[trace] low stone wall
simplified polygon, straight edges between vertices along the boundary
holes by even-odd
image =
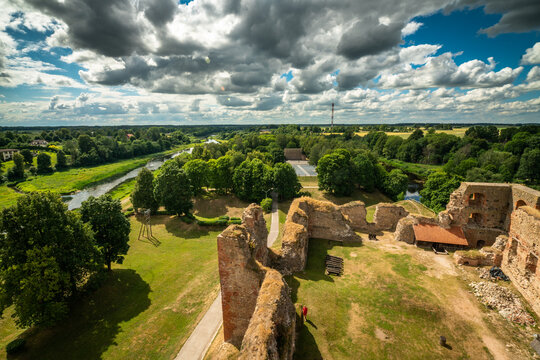
[[[376,225],[376,229],[379,231],[395,231],[398,223],[400,219],[404,218],[409,215],[408,211],[407,211],[401,206],[389,203],[379,203],[376,207],[373,220]]]
[[[260,360],[264,359],[281,360],[290,360],[293,356],[295,344],[296,313],[289,294],[290,290],[278,271],[271,269],[267,269],[266,275],[259,291],[259,294],[254,312],[243,340],[238,359],[249,360]]]
[[[295,272],[301,271],[305,268],[307,257],[309,238],[320,238],[337,241],[356,241],[360,242],[361,238],[354,232],[348,219],[344,216],[339,207],[329,202],[323,202],[306,197],[302,197],[294,200],[289,210],[286,221],[282,238],[282,246],[276,266],[283,274],[291,274]]]
[[[470,251],[456,251],[454,254],[454,259],[457,265],[473,266],[500,266],[502,261],[502,252],[491,247],[487,247],[477,251],[474,250]]]

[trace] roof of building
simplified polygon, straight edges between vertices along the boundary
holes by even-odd
[[[0,149],[0,152],[8,152],[19,151],[18,149]]]
[[[456,226],[448,229],[441,227],[437,225],[429,224],[419,224],[413,226],[415,237],[417,241],[448,244],[457,245],[462,245],[467,246],[469,245],[467,241],[461,228]]]
[[[305,159],[301,148],[285,148],[284,151],[284,155],[287,160],[303,160]]]

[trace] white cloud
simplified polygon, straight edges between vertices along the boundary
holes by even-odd
[[[414,34],[423,24],[424,23],[414,22],[416,21],[412,21],[408,23],[407,24],[407,25],[403,28],[401,32],[404,37]]]
[[[525,65],[540,64],[540,42],[538,42],[531,48],[527,49],[521,60],[521,64]]]

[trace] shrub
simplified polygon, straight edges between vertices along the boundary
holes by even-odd
[[[225,215],[221,216],[219,216],[219,219],[225,220],[229,220],[229,216]]]
[[[219,219],[211,219],[201,220],[197,220],[197,224],[201,226],[224,226],[228,224],[228,220],[217,218]]]
[[[273,202],[271,198],[266,198],[261,201],[260,206],[262,207],[263,211],[267,213],[271,212],[272,208],[272,202]]]
[[[242,224],[242,220],[238,218],[231,218],[231,221],[230,219],[228,223],[229,225],[233,224],[237,224],[240,225]]]
[[[21,338],[12,341],[6,345],[6,353],[10,355],[16,353],[20,351],[24,348],[26,341],[25,339]]]
[[[230,220],[241,220],[241,218],[237,217],[231,217]]]

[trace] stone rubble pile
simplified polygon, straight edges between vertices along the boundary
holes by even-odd
[[[485,304],[489,308],[497,310],[501,316],[510,321],[520,324],[529,325],[533,326],[535,323],[533,318],[524,308],[519,298],[511,291],[508,288],[500,286],[492,282],[473,282],[469,284],[472,289],[475,296],[479,298],[481,302]]]

